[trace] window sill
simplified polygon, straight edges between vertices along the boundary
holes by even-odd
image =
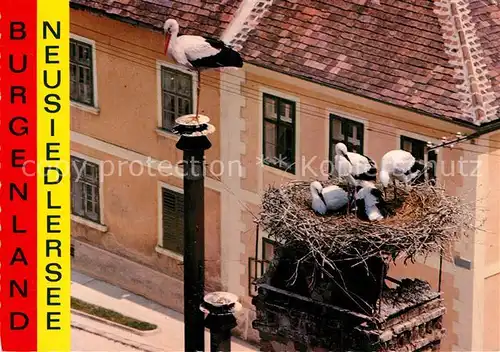
[[[90,227],[99,231],[103,233],[105,233],[108,231],[108,227],[105,225],[99,224],[87,219],[85,219],[79,216],[71,214],[71,220],[77,223]]]
[[[88,112],[95,115],[99,115],[100,113],[100,109],[96,107],[87,105],[80,103],[72,101],[71,102],[71,107],[74,107],[80,110]]]
[[[183,256],[179,254],[169,250],[161,247],[162,246],[157,245],[155,248],[155,251],[160,254],[177,260],[183,263]]]
[[[158,135],[165,138],[170,139],[177,142],[180,138],[180,136],[166,130],[159,128],[157,128],[156,131],[157,135]]]
[[[265,171],[268,171],[277,175],[293,179],[297,179],[297,178],[296,174],[291,172],[280,169],[279,168],[264,164],[263,167]]]

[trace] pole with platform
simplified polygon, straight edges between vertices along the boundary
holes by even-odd
[[[210,352],[231,352],[231,330],[238,325],[234,314],[240,310],[242,306],[238,301],[238,297],[232,293],[226,292],[213,292],[208,294],[204,297],[204,301],[200,307],[200,310],[206,314],[205,325],[210,331]]]
[[[205,271],[204,258],[204,152],[212,146],[207,136],[215,131],[215,127],[209,123],[209,117],[198,115],[198,121],[193,118],[197,115],[186,115],[176,119],[175,133],[181,136],[175,147],[183,151],[184,214],[184,323],[185,329],[184,338],[185,352],[192,352],[204,351],[204,336],[205,328],[204,315],[200,308],[203,302],[204,294],[204,275]]]

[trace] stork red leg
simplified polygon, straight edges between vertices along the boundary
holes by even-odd
[[[351,212],[351,190],[349,190],[349,192],[347,194],[347,214],[350,214]]]
[[[352,189],[351,198],[351,212],[353,212],[354,213],[356,209],[356,203],[355,199],[356,195],[356,186]]]
[[[352,208],[351,208],[354,198],[354,194],[352,188],[352,186],[347,186],[349,187],[348,192],[348,197],[347,212],[349,215],[352,211]]]
[[[199,70],[197,70],[198,77],[197,86],[197,98],[196,115],[195,119],[198,124],[199,124],[199,117],[198,119],[199,114],[199,110],[200,94],[200,85],[201,75]]]
[[[394,199],[396,199],[396,181],[397,180],[393,179],[394,189]]]

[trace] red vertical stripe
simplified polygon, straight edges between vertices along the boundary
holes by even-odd
[[[37,101],[36,52],[37,0],[0,0],[0,30],[1,34],[0,56],[1,83],[0,130],[1,161],[0,178],[2,184],[0,195],[1,246],[0,250],[1,270],[1,305],[0,314],[2,347],[4,351],[37,351],[37,298],[36,291],[37,257],[37,231],[36,157],[36,121]],[[23,200],[16,191],[10,192],[12,183],[23,193],[27,187],[27,200]],[[13,89],[17,92],[25,91],[26,100],[23,104],[22,97],[12,97]],[[23,292],[25,285],[27,279],[27,296],[23,297],[17,288],[11,284],[15,281]],[[12,69],[19,70],[23,68],[23,56],[27,56],[27,66],[23,72],[15,73]],[[18,29],[23,27],[23,32],[11,32],[14,21],[19,23],[13,26]],[[12,329],[24,325],[25,321],[23,314],[29,318],[29,323],[22,329]],[[26,126],[29,133],[17,137],[14,133],[22,133]],[[17,40],[12,37],[21,36],[24,32],[27,37]],[[25,168],[12,165],[25,163]],[[12,56],[13,65],[9,64]],[[26,232],[14,233],[21,230]],[[23,261],[25,257],[27,266]]]

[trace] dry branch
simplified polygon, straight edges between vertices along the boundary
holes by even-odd
[[[294,181],[277,188],[271,186],[263,196],[263,208],[257,221],[274,239],[286,245],[299,246],[309,251],[320,265],[334,265],[329,258],[357,259],[361,262],[372,256],[384,256],[395,260],[399,258],[414,261],[416,257],[443,252],[446,257],[451,257],[452,244],[474,227],[474,205],[466,202],[460,197],[447,195],[442,187],[426,183],[415,185],[408,191],[398,186],[397,193],[399,201],[393,201],[393,188],[387,188],[387,205],[391,214],[381,221],[375,222],[364,221],[352,214],[347,215],[345,211],[322,216],[315,213],[311,207],[310,182]],[[342,181],[336,179],[328,182],[346,188]]]

